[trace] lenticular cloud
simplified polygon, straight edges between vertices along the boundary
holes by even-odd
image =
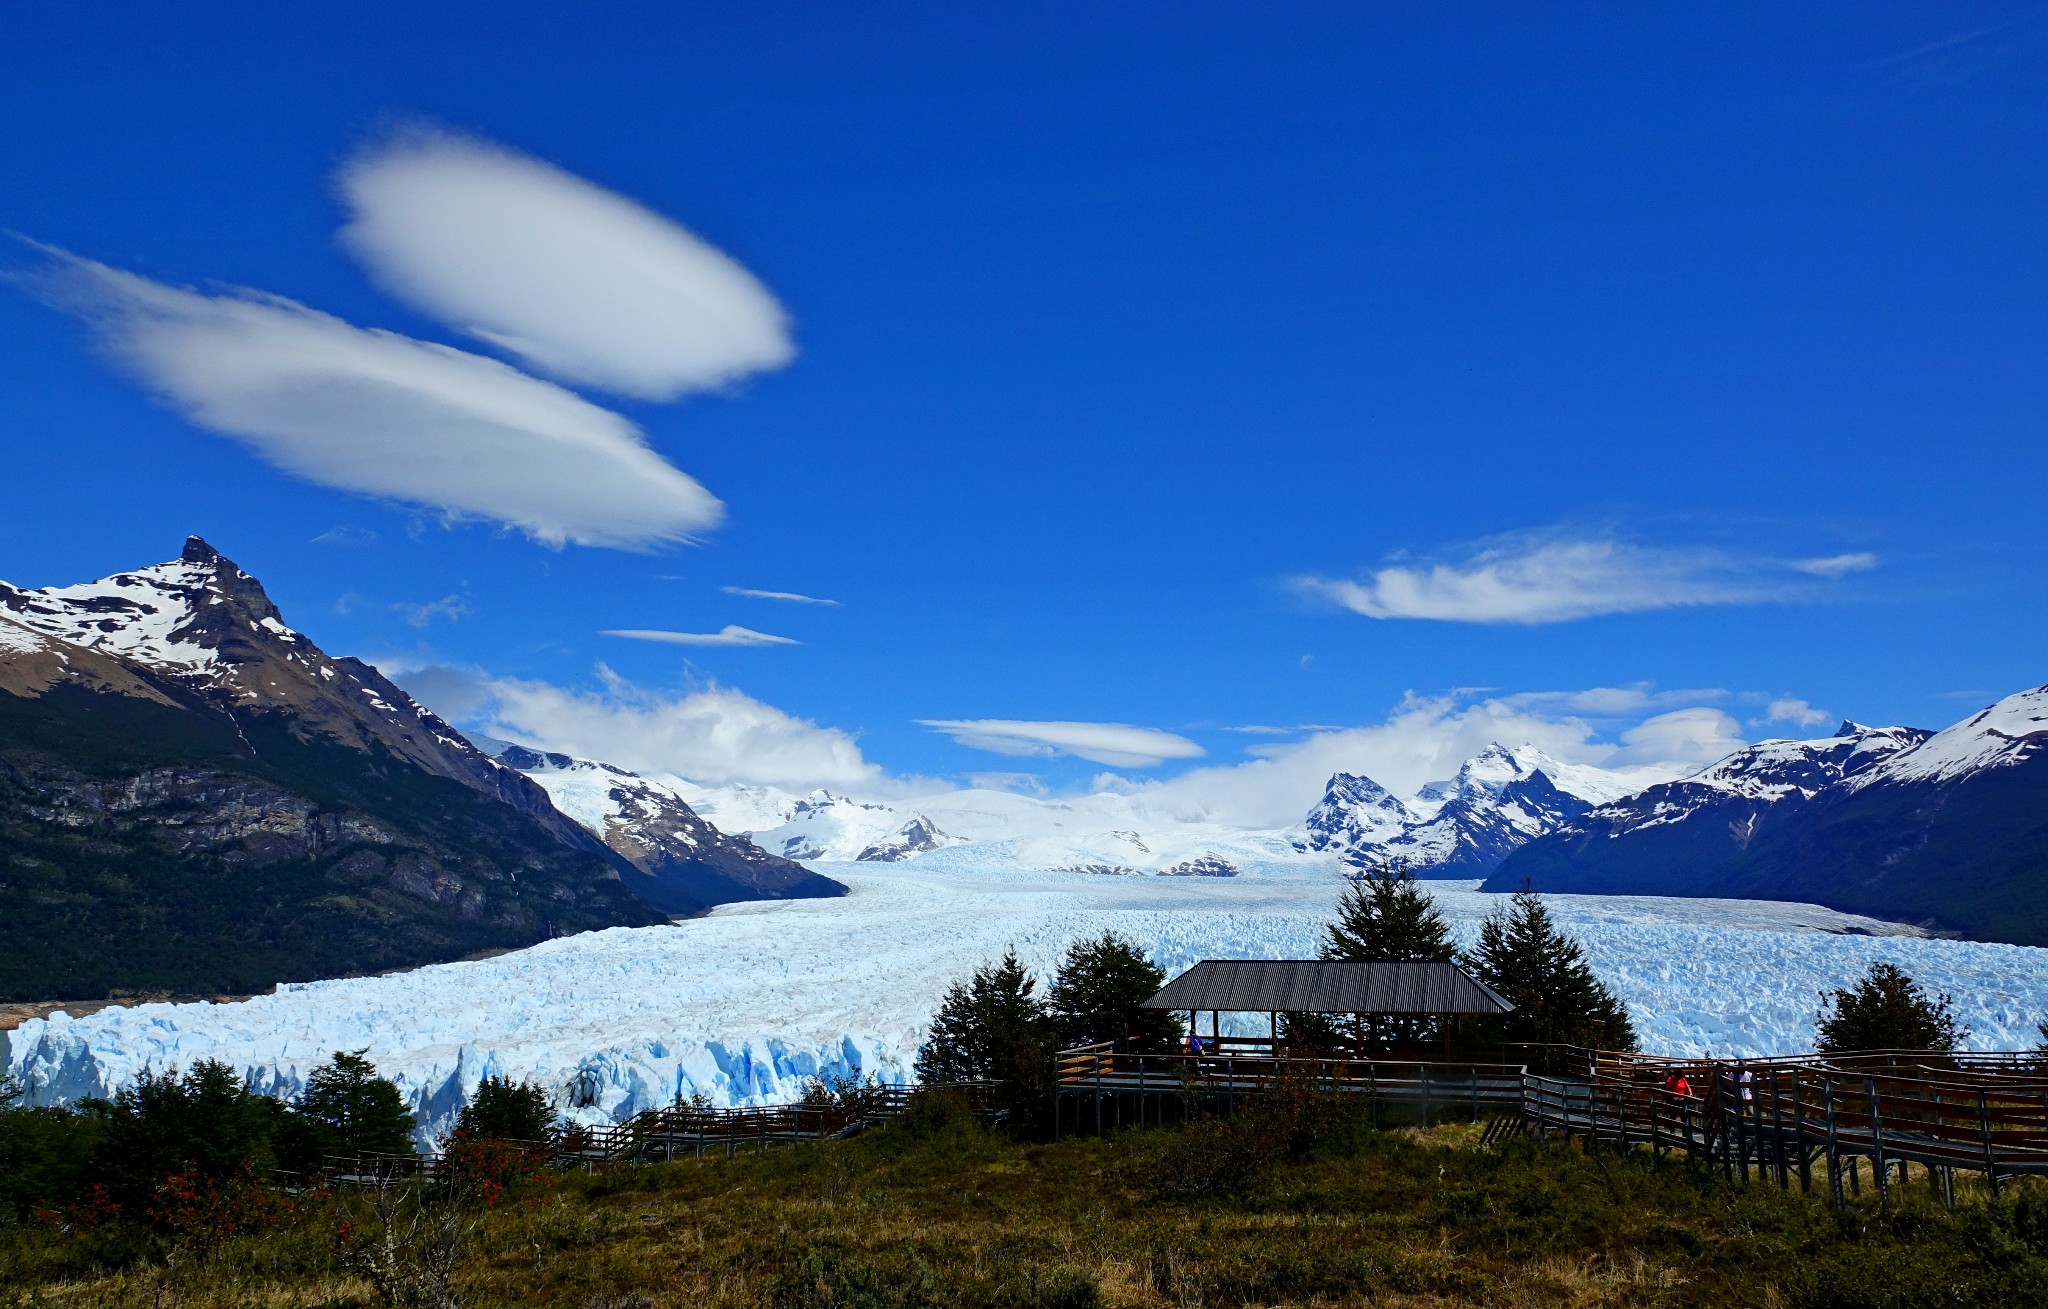
[[[109,352],[201,426],[236,437],[276,467],[317,483],[507,523],[545,542],[635,548],[678,541],[719,524],[724,508],[704,487],[650,450],[629,420],[493,359],[383,331],[366,330],[289,300],[245,291],[209,295],[165,285],[107,266],[51,250],[52,266],[30,283],[45,299],[95,323]]]
[[[679,225],[640,205],[534,158],[474,138],[417,127],[361,152],[341,171],[340,188],[354,215],[342,235],[346,245],[393,295],[557,378],[647,399],[666,400],[785,364],[793,355],[786,313],[771,292],[741,265]]]

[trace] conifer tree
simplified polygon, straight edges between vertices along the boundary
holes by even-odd
[[[999,963],[983,966],[968,980],[950,988],[935,1015],[929,1037],[916,1056],[915,1071],[921,1083],[932,1084],[985,1079],[1033,1086],[1043,1081],[1057,1038],[1055,1026],[1035,992],[1036,984],[1010,950]]]
[[[363,1051],[337,1052],[330,1061],[313,1071],[280,1132],[281,1142],[291,1140],[296,1154],[320,1155],[344,1153],[411,1154],[414,1123],[395,1082],[379,1076]]]
[[[239,1072],[221,1061],[200,1059],[182,1074],[143,1072],[133,1083],[118,1090],[111,1101],[87,1101],[85,1110],[104,1124],[98,1159],[111,1193],[129,1212],[142,1212],[164,1180],[180,1173],[220,1185],[247,1171],[261,1176],[275,1161],[270,1144],[279,1119],[277,1103],[250,1090]]]
[[[492,1075],[483,1078],[476,1092],[458,1113],[454,1135],[467,1139],[491,1139],[536,1142],[549,1140],[558,1128],[558,1119],[550,1097],[544,1088],[531,1082],[514,1082],[505,1077]]]
[[[1498,909],[1482,924],[1477,945],[1466,962],[1473,975],[1516,1007],[1501,1023],[1505,1041],[1566,1044],[1613,1050],[1634,1050],[1638,1041],[1626,1008],[1594,975],[1578,943],[1555,926],[1540,898],[1525,884],[1508,905]]]
[[[1886,1049],[1947,1052],[1968,1035],[1968,1029],[1959,1026],[1951,1009],[1951,999],[1946,993],[1930,998],[1909,975],[1892,963],[1874,963],[1854,988],[1822,993],[1822,1006],[1816,1017],[1820,1052]]]
[[[1161,988],[1165,975],[1137,944],[1108,930],[1100,937],[1072,943],[1048,990],[1046,1008],[1063,1047],[1113,1040],[1123,1049],[1162,1051],[1172,1048],[1182,1032],[1179,1018],[1169,1011],[1143,1009],[1138,1006]]]
[[[310,1072],[292,1113],[319,1128],[335,1151],[368,1151],[390,1155],[411,1155],[413,1119],[394,1081],[377,1076],[377,1066],[363,1056],[368,1051],[334,1051],[334,1057]]]
[[[1368,870],[1346,887],[1335,920],[1328,925],[1320,956],[1325,960],[1380,961],[1455,961],[1458,952],[1446,924],[1430,896],[1406,867],[1385,865]]]

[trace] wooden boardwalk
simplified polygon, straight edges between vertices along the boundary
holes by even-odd
[[[1624,1145],[1644,1145],[1660,1153],[1678,1151],[1748,1179],[1752,1173],[1811,1190],[1819,1167],[1833,1198],[1843,1199],[1844,1185],[1860,1190],[1861,1160],[1867,1160],[1880,1195],[1918,1163],[1949,1192],[1955,1171],[1981,1173],[1995,1195],[2004,1177],[2048,1174],[2048,1071],[2029,1054],[1938,1057],[1912,1052],[1869,1053],[1706,1063],[1599,1054],[1581,1077],[1529,1076],[1522,1119],[1532,1131]],[[1685,1074],[1693,1094],[1678,1097],[1664,1088],[1672,1072]]]
[[[1062,1051],[1057,1065],[1056,1126],[1099,1131],[1120,1125],[1175,1121],[1194,1113],[1233,1109],[1239,1103],[1290,1082],[1362,1097],[1373,1110],[1383,1105],[1412,1107],[1426,1126],[1447,1115],[1476,1117],[1521,1111],[1526,1073],[1522,1064],[1277,1056],[1260,1045],[1223,1043],[1213,1054],[1159,1054],[1120,1052],[1109,1042]]]
[[[1510,1059],[1489,1062],[1293,1057],[1253,1042],[1225,1042],[1200,1055],[1132,1053],[1105,1043],[1060,1052],[1054,1090],[1055,1132],[1093,1131],[1182,1121],[1196,1114],[1222,1112],[1289,1086],[1359,1097],[1376,1116],[1383,1108],[1427,1127],[1446,1120],[1488,1121],[1487,1140],[1524,1133],[1682,1156],[1736,1178],[1827,1189],[1837,1203],[1860,1191],[1867,1171],[1881,1198],[1917,1164],[1951,1198],[1956,1172],[1980,1173],[1996,1195],[2004,1178],[2048,1174],[2048,1065],[2030,1053],[1935,1056],[1920,1052],[1871,1052],[1732,1061],[1679,1060],[1554,1046],[1509,1050]],[[551,1144],[510,1145],[553,1167],[592,1169],[763,1149],[846,1136],[902,1114],[918,1087],[877,1087],[822,1103],[719,1109],[682,1106],[644,1111],[616,1125],[573,1129]],[[330,1159],[321,1179],[329,1186],[371,1187],[446,1173],[446,1156],[358,1156]],[[945,1087],[984,1117],[997,1118],[993,1083]],[[1666,1089],[1675,1074],[1689,1082],[1688,1095]]]
[[[1687,1061],[1554,1046],[1513,1050],[1524,1062],[1398,1061],[1286,1056],[1238,1042],[1204,1054],[1135,1054],[1096,1044],[1062,1052],[1058,1066],[1056,1122],[1062,1130],[1094,1130],[1177,1121],[1196,1113],[1229,1110],[1292,1079],[1321,1091],[1362,1097],[1371,1106],[1406,1106],[1424,1126],[1448,1117],[1494,1120],[1488,1139],[1518,1131],[1679,1154],[1747,1180],[1753,1175],[1812,1190],[1817,1170],[1836,1201],[1860,1189],[1863,1159],[1881,1196],[1917,1163],[1951,1195],[1955,1171],[1979,1172],[1995,1194],[2003,1178],[2048,1172],[2048,1068],[2033,1052],[1942,1056],[1886,1051],[1734,1061]],[[1665,1089],[1674,1073],[1686,1077],[1691,1093],[1682,1096]]]

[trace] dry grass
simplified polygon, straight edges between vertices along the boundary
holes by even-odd
[[[903,1309],[949,1305],[1018,1309],[1267,1305],[1392,1306],[1874,1305],[2048,1303],[2048,1262],[2023,1212],[1978,1201],[1949,1215],[1923,1186],[1882,1214],[1870,1203],[1841,1220],[1822,1203],[1759,1184],[1744,1190],[1681,1165],[1518,1142],[1499,1152],[1480,1150],[1472,1129],[1374,1133],[1337,1127],[1303,1158],[1272,1161],[1224,1194],[1169,1199],[1157,1181],[1188,1171],[1174,1153],[1214,1141],[1171,1130],[1041,1145],[1011,1143],[955,1121],[920,1134],[893,1129],[849,1142],[560,1180],[471,1215],[449,1290],[461,1305],[557,1305],[588,1309]],[[0,1254],[1,1306],[325,1306],[385,1304],[335,1250],[338,1221],[375,1222],[360,1198],[283,1230],[120,1270],[94,1271],[78,1245],[22,1234]]]

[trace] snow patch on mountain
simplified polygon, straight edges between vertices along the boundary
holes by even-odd
[[[213,565],[189,557],[80,584],[23,591],[0,582],[0,602],[15,620],[72,644],[124,656],[166,671],[204,672],[218,665],[217,650],[199,640],[198,620],[205,608],[225,602]],[[271,616],[279,631],[297,637]]]
[[[2012,694],[1973,716],[1927,737],[1860,776],[1852,785],[1857,788],[1884,783],[1923,782],[1948,783],[1979,771],[2025,762],[2048,748],[2048,685]]]
[[[1845,782],[1852,786],[1879,773],[1887,762],[1907,753],[1928,739],[1927,731],[1897,727],[1873,728],[1846,721],[1833,736],[1807,740],[1775,739],[1749,746],[1690,776],[1594,807],[1577,826],[1602,830],[1610,837],[1657,826],[1686,822],[1704,809],[1721,806],[1734,797],[1766,808],[1788,801],[1805,801]]]

